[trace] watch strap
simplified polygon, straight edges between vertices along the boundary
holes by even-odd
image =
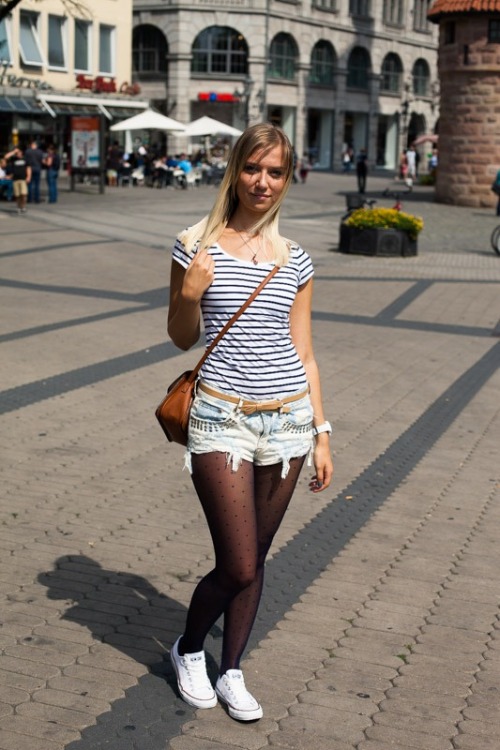
[[[326,432],[330,434],[332,433],[332,427],[329,421],[326,421],[320,425],[313,427],[313,436],[316,436],[322,433]]]

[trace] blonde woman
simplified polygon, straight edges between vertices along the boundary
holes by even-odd
[[[258,720],[264,714],[261,705],[248,691],[239,665],[262,597],[265,558],[289,504],[306,456],[311,456],[316,471],[309,488],[316,493],[329,487],[333,472],[329,441],[331,427],[323,412],[319,375],[311,343],[312,262],[303,248],[279,235],[279,209],[293,177],[293,148],[282,130],[267,123],[247,128],[234,147],[212,211],[208,216],[179,236],[174,248],[171,272],[168,332],[175,344],[185,351],[198,342],[202,317],[208,344],[276,264],[280,270],[214,349],[202,368],[189,425],[189,437],[185,460],[205,514],[214,545],[215,567],[196,586],[188,612],[184,634],[175,643],[170,652],[181,698],[197,708],[213,708],[220,699],[232,718],[242,721]],[[220,674],[214,689],[207,676],[203,646],[209,630],[222,614],[224,619]]]

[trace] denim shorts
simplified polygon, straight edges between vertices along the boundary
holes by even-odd
[[[308,456],[309,465],[313,439],[312,433],[313,419],[313,410],[308,393],[301,399],[286,404],[287,411],[257,411],[249,415],[243,413],[238,405],[198,390],[191,410],[188,434],[188,442],[185,457],[185,466],[192,472],[191,453],[200,454],[212,452],[224,452],[233,472],[237,470],[243,459],[260,466],[282,463],[282,478],[287,476],[290,458]]]

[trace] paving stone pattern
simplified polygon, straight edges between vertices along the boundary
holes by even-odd
[[[98,196],[92,187],[61,193],[60,204],[38,206],[18,217],[6,202],[0,205],[2,383],[1,387],[0,612],[0,750],[225,750],[271,748],[301,750],[498,750],[500,689],[498,405],[500,346],[498,339],[500,263],[487,244],[497,218],[484,211],[436,205],[429,189],[418,189],[404,200],[406,209],[422,215],[426,225],[415,258],[369,258],[335,253],[345,191],[354,189],[352,177],[310,173],[308,185],[294,185],[283,209],[282,231],[302,243],[315,262],[314,335],[327,413],[334,424],[335,482],[329,491],[313,497],[306,490],[311,469],[306,469],[271,551],[263,600],[244,664],[247,683],[264,705],[264,719],[249,726],[232,721],[222,707],[197,712],[178,699],[167,653],[182,628],[193,585],[213,564],[211,543],[178,448],[167,445],[152,413],[169,381],[194,362],[200,351],[177,352],[165,335],[170,247],[177,231],[208,211],[215,194],[211,187],[183,191],[122,188]],[[208,670],[215,679],[222,636],[218,623],[207,641]],[[383,206],[384,178],[370,177],[369,187]]]

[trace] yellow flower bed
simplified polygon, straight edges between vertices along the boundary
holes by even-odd
[[[395,209],[383,208],[361,208],[354,211],[345,222],[345,225],[361,229],[366,228],[377,228],[396,229],[407,232],[411,239],[415,240],[419,232],[423,229],[424,223],[421,218]]]

